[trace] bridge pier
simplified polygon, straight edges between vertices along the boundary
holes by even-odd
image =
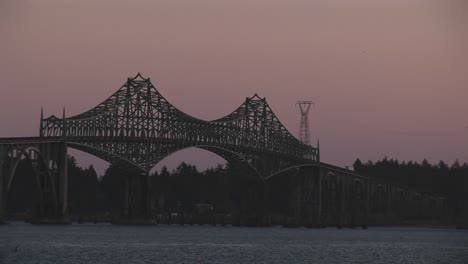
[[[286,225],[293,226],[305,226],[311,228],[315,228],[322,227],[322,178],[320,170],[317,168],[308,169],[307,167],[299,170],[295,177],[295,186],[292,194],[293,212],[293,218],[296,223],[286,223]]]
[[[260,225],[264,227],[270,227],[271,225],[271,221],[269,204],[268,197],[269,197],[268,186],[267,182],[265,181],[262,182],[263,186],[263,190],[262,213],[262,217]]]
[[[41,197],[39,207],[36,213],[31,217],[30,222],[33,224],[67,224],[71,223],[68,214],[68,173],[67,146],[65,142],[49,144],[41,144],[38,148],[40,151],[34,159],[33,161],[33,165],[40,190]],[[45,162],[46,163],[41,165],[41,162]]]
[[[153,216],[151,211],[150,182],[149,174],[138,174],[128,175],[124,178],[123,191],[123,205],[121,215],[117,219],[112,222],[113,224],[134,225],[146,225],[157,224],[156,220]]]
[[[355,178],[349,187],[350,187],[349,199],[348,226],[349,228],[353,228],[360,227],[367,228],[366,217],[367,219],[367,205],[368,201],[367,196],[367,184],[360,179]]]
[[[342,179],[341,175],[336,175],[335,173],[321,169],[322,181],[322,226],[332,226],[340,228],[342,227],[343,217],[343,212],[344,200]]]

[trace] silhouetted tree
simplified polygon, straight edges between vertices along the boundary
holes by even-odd
[[[360,163],[358,158],[354,165],[354,170],[358,173],[369,176],[384,179],[393,183],[407,186],[412,189],[424,192],[430,192],[441,195],[447,198],[448,205],[451,209],[454,215],[457,215],[463,206],[463,201],[468,199],[467,195],[468,185],[468,166],[466,163],[461,166],[457,159],[450,168],[444,161],[440,161],[437,165],[431,165],[425,158],[420,164],[412,161],[400,163],[394,160],[389,160],[385,157],[382,161],[376,161],[374,164],[371,160],[365,164]]]
[[[100,181],[99,186],[99,191],[102,192],[103,201],[100,201],[103,203],[103,207],[110,211],[113,215],[117,215],[122,208],[123,200],[123,192],[125,176],[130,175],[134,173],[122,164],[118,163],[114,164],[111,164],[106,170],[103,176]]]

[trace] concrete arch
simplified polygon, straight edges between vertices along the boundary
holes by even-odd
[[[29,153],[29,151],[33,151],[38,155],[38,159],[46,170],[47,176],[50,177],[50,172],[48,164],[44,158],[40,150],[35,147],[31,146],[20,149],[16,148],[11,150],[17,150],[20,154],[15,160],[11,169],[11,171],[7,178],[8,180],[6,184],[6,191],[8,192],[11,186],[11,184],[17,168],[22,157],[24,156],[28,162],[32,163],[32,159]],[[36,178],[36,182],[38,185],[41,190],[41,184],[37,176],[37,174],[35,170]],[[34,167],[33,165],[33,169],[35,169]]]
[[[45,197],[44,188],[46,184],[50,189],[52,193],[47,196],[53,198],[49,200],[52,202],[50,209],[57,213],[59,206],[59,202],[55,199],[58,193],[57,184],[56,180],[55,180],[49,167],[49,162],[45,157],[41,150],[33,146],[25,146],[21,148],[15,148],[9,151],[17,151],[17,155],[14,159],[8,175],[7,176],[7,180],[5,188],[7,194],[10,190],[14,176],[19,164],[23,157],[24,157],[27,162],[31,164],[34,174],[36,182],[37,189],[39,193],[39,197],[37,197],[39,205],[40,215],[44,215],[44,214],[47,209],[45,208],[46,200],[49,198]],[[32,157],[32,153],[34,153],[38,156]],[[41,174],[44,178],[41,178]],[[37,162],[37,164],[33,163]]]
[[[373,197],[372,202],[373,200],[372,212],[378,214],[383,214],[385,215],[387,211],[387,200],[386,198],[387,192],[382,184],[378,184],[375,190],[372,195]]]
[[[297,165],[289,167],[286,168],[272,174],[266,177],[265,176],[265,181],[266,181],[284,172],[295,169],[299,169],[305,167],[318,167],[318,164],[300,164],[302,165]]]
[[[123,161],[125,163],[129,165],[134,169],[142,173],[146,173],[146,170],[142,168],[137,164],[132,161],[125,158],[107,150],[84,144],[73,142],[67,142],[67,147],[69,147],[89,154],[101,159],[110,163],[115,163],[119,161]],[[102,154],[98,152],[102,152],[104,154]]]
[[[339,182],[339,175],[338,175],[331,171],[328,171],[326,175],[326,180],[329,185],[327,187],[334,190],[336,188],[337,188],[340,183]]]
[[[235,157],[235,161],[239,161],[242,164],[244,164],[252,170],[258,178],[260,180],[263,182],[265,179],[259,171],[253,165],[248,162],[239,154],[231,150],[219,146],[205,145],[192,145],[194,146],[189,146],[180,148],[167,154],[164,158],[158,161],[153,167],[155,166],[165,158],[170,156],[180,151],[181,151],[192,148],[197,148],[205,150],[210,152],[228,161],[232,160],[233,159],[227,156]]]
[[[203,149],[219,156],[227,161],[232,160],[231,156],[233,157],[242,164],[244,164],[255,173],[256,176],[264,182],[264,178],[260,172],[253,165],[248,162],[239,154],[234,151],[219,146],[207,145],[195,145],[179,148],[169,153],[161,159],[156,162],[150,169],[154,168],[154,167],[165,158],[174,154],[180,151],[191,148],[196,148]],[[104,160],[113,163],[121,161],[129,165],[133,168],[142,173],[148,173],[148,171],[140,166],[134,162],[119,155],[101,148],[84,144],[73,142],[67,142],[67,146],[71,148],[79,150]]]
[[[365,185],[362,180],[358,178],[354,178],[351,185],[350,186],[350,195],[351,203],[355,206],[356,206],[366,201],[366,194]],[[361,210],[361,207],[357,209]]]
[[[339,227],[342,226],[343,203],[342,199],[343,195],[342,182],[340,182],[340,177],[341,175],[335,172],[329,171],[325,175],[324,181],[324,185],[321,192],[322,206],[321,204],[322,216],[322,224],[326,226],[326,225],[330,225]]]
[[[364,184],[361,179],[355,178],[354,177],[353,182],[352,188],[353,192],[358,192],[356,191],[361,192],[358,194],[364,194],[362,193],[366,190],[364,190]]]
[[[329,164],[318,162],[314,162],[312,163],[300,164],[288,167],[274,173],[270,175],[265,178],[267,180],[277,175],[289,170],[294,169],[305,167],[318,167],[326,169],[333,171],[335,171],[341,175],[345,174],[351,176],[353,176],[360,180],[363,179],[367,179],[369,178],[357,174],[352,171],[347,170],[343,168],[337,167]]]

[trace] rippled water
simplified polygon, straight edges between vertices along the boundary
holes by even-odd
[[[291,229],[278,227],[261,228],[195,226],[116,226],[105,224],[92,224],[61,226],[37,226],[20,223],[0,226],[0,263],[452,263],[468,263],[468,231],[449,229],[411,228],[371,228],[367,230],[355,229],[307,229],[303,228]]]

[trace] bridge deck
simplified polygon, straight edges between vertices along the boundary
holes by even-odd
[[[0,138],[0,144],[28,144],[47,143],[55,143],[62,142],[64,138],[60,137],[7,137],[5,138]]]
[[[27,144],[48,143],[56,143],[66,141],[66,139],[62,137],[5,137],[0,139],[0,144],[6,145],[15,144]],[[358,174],[351,170],[322,162],[318,162],[310,166],[318,166],[334,170],[350,175],[360,178],[370,179],[369,178]]]

